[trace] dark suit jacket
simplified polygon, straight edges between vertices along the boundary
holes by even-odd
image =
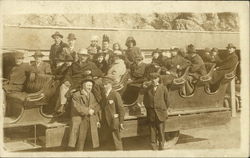
[[[143,102],[147,111],[147,116],[149,120],[149,121],[154,122],[158,118],[159,121],[163,121],[167,119],[168,116],[167,111],[167,110],[169,106],[168,91],[166,87],[164,85],[160,84],[157,88],[155,93],[154,94],[153,86],[150,86],[145,92]]]
[[[98,68],[96,66],[93,62],[88,61],[80,65],[80,62],[76,62],[72,63],[72,64],[68,69],[65,75],[64,83],[65,81],[69,81],[71,84],[73,89],[74,88],[78,88],[83,79],[83,78],[87,76],[88,75],[84,73],[88,70],[92,71],[91,72],[91,75],[94,77],[101,77],[103,75],[102,71]]]
[[[52,65],[52,69],[54,69],[56,65],[55,64],[55,60],[59,58],[59,55],[63,52],[63,48],[68,47],[68,45],[66,43],[62,42],[58,45],[60,46],[58,46],[55,44],[52,45],[50,49],[49,59],[50,59]]]
[[[104,118],[107,122],[108,126],[112,128],[117,129],[119,128],[119,124],[122,124],[124,122],[124,118],[125,112],[123,104],[121,97],[119,93],[113,90],[111,90],[111,91],[107,97],[104,95],[102,103],[103,112],[102,117],[102,121]],[[114,114],[118,114],[119,115],[118,118],[114,118]],[[114,124],[115,119],[118,119],[116,120],[119,121]]]
[[[202,59],[198,54],[194,54],[190,59],[191,62],[190,75],[196,77],[194,78],[199,79],[199,77],[207,74],[207,71],[204,63]]]

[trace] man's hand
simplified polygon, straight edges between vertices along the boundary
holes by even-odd
[[[123,124],[120,124],[120,129],[123,130],[125,129]]]
[[[97,128],[101,128],[101,126],[100,122],[97,122]]]
[[[94,114],[94,110],[93,109],[89,109],[89,115],[93,115]]]
[[[65,86],[69,88],[71,85],[69,81],[65,81],[64,84]]]

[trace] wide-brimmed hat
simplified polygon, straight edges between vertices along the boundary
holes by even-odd
[[[109,83],[113,85],[114,84],[114,80],[110,77],[108,76],[104,76],[102,79],[102,83],[105,84]]]
[[[89,56],[88,50],[84,48],[82,48],[78,50],[77,54],[80,55],[84,55]]]
[[[195,46],[192,44],[191,44],[187,46],[187,53],[195,53],[196,51]]]
[[[94,85],[95,81],[94,81],[92,76],[88,75],[89,76],[84,77],[81,83],[82,84],[89,81],[93,83]]]
[[[158,48],[156,48],[152,53],[152,55],[156,53],[157,53],[161,54],[163,52]]]
[[[43,54],[42,53],[40,50],[36,50],[38,51],[34,51],[36,52],[32,55],[34,58],[39,57],[43,57],[45,55]]]
[[[134,38],[135,37],[129,36],[126,41],[125,45],[128,46],[128,44],[130,41],[133,42],[133,45],[136,46],[136,42]]]
[[[71,33],[69,33],[67,39],[70,40],[76,40],[75,34]]]
[[[226,48],[228,49],[231,48],[235,48],[236,50],[236,46],[235,46],[231,43],[230,42]]]
[[[55,36],[59,36],[59,37],[63,38],[63,37],[62,33],[61,35],[58,31],[56,32],[51,36],[54,40]]]

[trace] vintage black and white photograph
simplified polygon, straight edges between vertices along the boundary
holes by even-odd
[[[148,1],[9,1],[0,1],[1,11],[1,60],[2,64],[1,113],[2,126],[0,156],[67,156],[130,157],[152,157],[187,156],[249,157],[249,36],[249,2],[204,1],[200,2]]]

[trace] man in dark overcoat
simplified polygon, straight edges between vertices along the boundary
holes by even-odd
[[[59,33],[60,32],[55,32],[51,37],[54,39],[55,43],[51,46],[50,51],[49,58],[51,62],[51,67],[52,71],[54,71],[56,67],[56,61],[62,53],[63,52],[63,48],[67,48],[68,46],[67,44],[62,41],[63,37],[64,36]]]
[[[160,83],[160,75],[157,73],[151,73],[151,79],[150,77],[151,82],[152,82],[150,86],[146,88],[143,100],[143,102],[147,111],[147,117],[149,122],[150,136],[151,146],[153,150],[157,150],[158,146],[160,151],[164,149],[165,137],[165,132],[164,134],[165,128],[165,122],[168,116],[167,110],[169,106],[168,91],[166,87]],[[159,142],[159,146],[157,145],[157,141]]]
[[[214,86],[219,86],[220,81],[224,78],[225,74],[229,73],[235,70],[239,60],[238,57],[235,52],[236,48],[233,44],[230,43],[226,48],[227,48],[227,52],[225,56],[220,58],[223,60],[216,62],[216,67],[212,77],[212,79],[210,83]]]
[[[100,106],[97,102],[92,92],[91,92],[94,82],[91,76],[88,76],[83,79],[80,90],[74,93],[72,98],[71,113],[71,118],[70,135],[69,139],[68,146],[72,148],[76,147],[77,152],[78,151],[83,151],[85,147],[92,143],[92,147],[95,148],[99,147],[99,141],[98,128],[100,127],[99,118]]]
[[[112,89],[112,84],[114,83],[112,79],[108,77],[104,77],[102,80],[104,88],[103,100],[101,101],[102,115],[101,124],[102,142],[104,146],[108,144],[111,141],[114,146],[115,150],[123,150],[123,148],[121,136],[120,131],[125,128],[124,127],[123,125],[125,112],[122,100],[120,94]]]

